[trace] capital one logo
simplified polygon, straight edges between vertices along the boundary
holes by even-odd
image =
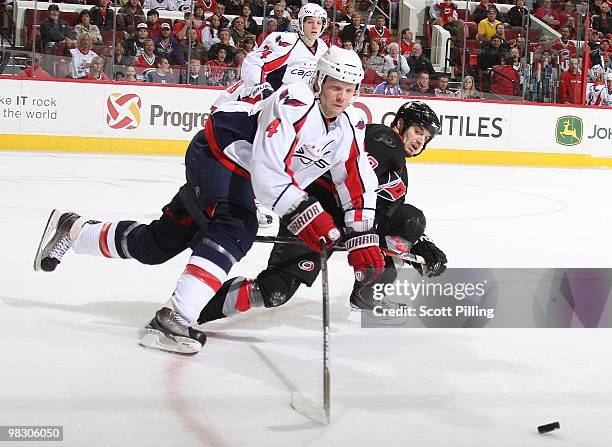
[[[583,120],[579,117],[569,115],[571,116],[562,116],[557,120],[556,129],[556,142],[565,146],[571,146],[579,144],[581,142],[583,133]]]
[[[129,94],[113,93],[108,98],[106,104],[107,108],[106,123],[113,129],[134,129],[138,127],[141,121],[141,99],[136,94]]]

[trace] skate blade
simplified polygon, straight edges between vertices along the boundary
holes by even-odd
[[[197,353],[202,349],[202,345],[197,341],[187,337],[177,336],[171,336],[160,331],[147,326],[146,332],[139,342],[141,346],[148,348],[186,355],[192,355]]]
[[[41,267],[42,253],[50,238],[50,234],[52,236],[57,228],[57,226],[59,219],[64,212],[55,208],[51,213],[49,217],[42,235],[35,257],[33,265],[34,271],[41,271]]]

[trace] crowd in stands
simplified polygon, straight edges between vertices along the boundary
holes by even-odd
[[[514,5],[503,15],[492,0],[482,0],[473,12],[461,14],[453,0],[435,0],[429,9],[431,26],[440,25],[452,34],[451,53],[465,72],[438,75],[410,29],[392,30],[385,15],[375,16],[372,25],[368,28],[352,2],[344,0],[322,0],[321,4],[330,17],[328,29],[322,38],[329,45],[336,45],[359,51],[366,74],[364,84],[366,91],[382,94],[399,95],[405,94],[456,97],[467,99],[483,97],[477,89],[503,97],[521,96],[528,82],[550,79],[549,87],[538,87],[542,96],[556,84],[556,102],[580,103],[582,84],[580,55],[574,41],[585,28],[586,17],[578,13],[572,1],[538,0],[531,11],[525,6],[525,0],[513,0]],[[53,56],[70,57],[70,65],[65,74],[69,77],[87,79],[107,79],[112,64],[114,80],[139,82],[178,83],[231,87],[239,79],[242,62],[247,54],[257,49],[268,34],[275,31],[294,31],[294,21],[302,0],[251,0],[143,0],[118,0],[117,16],[108,0],[94,0],[96,6],[80,11],[76,26],[71,26],[62,18],[57,3],[50,3],[47,16],[40,24],[42,59],[35,58],[24,72],[40,76],[52,70]],[[610,41],[612,34],[611,0],[592,0],[588,14],[591,31],[587,37],[590,81],[603,86],[612,75]],[[545,38],[538,42],[529,42],[525,39],[530,21],[530,13],[561,34],[557,39]],[[159,10],[183,11],[183,19],[171,21],[159,18]],[[476,56],[477,64],[460,63],[467,42],[469,51]],[[463,80],[462,87],[452,93],[447,87],[452,78]],[[386,11],[396,14],[396,0],[387,0],[381,4]]]

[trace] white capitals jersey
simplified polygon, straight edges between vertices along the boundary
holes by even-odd
[[[243,62],[241,70],[241,80],[233,86],[225,90],[213,104],[213,110],[220,105],[228,101],[243,100],[254,103],[261,99],[257,95],[252,93],[254,87],[265,82],[269,83],[274,91],[284,85],[301,81],[310,82],[315,73],[317,61],[328,49],[327,45],[320,37],[311,48],[307,46],[297,33],[285,32],[274,32],[267,36],[260,47],[248,54]]]
[[[323,174],[329,171],[336,187],[341,205],[345,212],[345,224],[359,232],[369,229],[375,217],[377,178],[363,149],[366,121],[362,111],[351,106],[331,123],[322,116],[319,101],[308,84],[301,82],[283,87],[265,100],[253,105],[242,101],[229,102],[222,105],[212,114],[206,125],[205,131],[211,150],[220,162],[236,173],[250,178],[258,201],[282,217],[308,195],[302,190]]]

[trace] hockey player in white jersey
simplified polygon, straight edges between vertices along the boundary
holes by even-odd
[[[241,100],[254,103],[268,96],[283,85],[301,81],[309,82],[314,75],[318,59],[327,51],[327,45],[320,37],[326,28],[327,22],[327,12],[321,7],[311,2],[301,7],[298,16],[298,33],[282,32],[274,32],[269,35],[258,49],[248,54],[242,65],[241,72],[241,80],[233,86],[225,90],[213,104],[213,110],[228,101]]]
[[[287,228],[315,251],[319,251],[321,241],[330,248],[344,231],[349,264],[354,268],[356,278],[366,283],[382,274],[385,262],[374,227],[377,179],[364,151],[365,118],[361,111],[351,106],[363,77],[361,61],[355,52],[332,46],[318,62],[315,78],[311,84],[298,83],[285,86],[266,100],[253,105],[243,102],[228,102],[212,114],[205,127],[191,140],[185,159],[187,182],[164,208],[160,218],[147,225],[132,221],[102,222],[86,219],[72,212],[53,211],[45,228],[34,262],[35,270],[53,271],[70,248],[75,253],[125,259],[135,259],[146,264],[161,264],[190,247],[192,252],[185,270],[180,276],[169,302],[156,313],[141,341],[143,346],[186,354],[195,354],[206,342],[206,334],[192,327],[201,311],[225,281],[232,266],[248,252],[256,238],[257,226],[254,196],[280,216]],[[303,189],[325,172],[329,172],[335,185],[344,214],[342,229],[337,227],[332,217],[315,198],[308,195]]]

